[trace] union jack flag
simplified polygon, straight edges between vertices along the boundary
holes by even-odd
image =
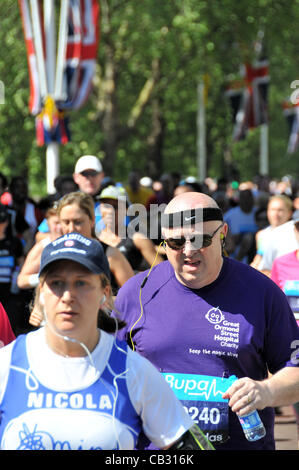
[[[73,0],[70,7],[68,29],[69,29],[66,55],[65,88],[67,97],[65,101],[62,105],[63,109],[78,109],[86,102],[92,86],[92,80],[95,69],[98,44],[99,40],[99,28],[98,24],[99,12],[99,5],[97,0]]]
[[[267,100],[269,83],[269,65],[267,60],[260,60],[252,64],[246,64],[242,67],[240,79],[230,84],[225,94],[229,98],[233,111],[233,119],[234,123],[233,140],[238,141],[244,139],[250,129],[257,127],[260,125],[268,122]]]
[[[30,11],[28,3],[28,0],[19,0],[19,6],[20,6],[24,35],[27,53],[27,57],[29,73],[30,96],[29,101],[29,109],[30,113],[34,115],[38,114],[41,110],[42,105],[41,96],[40,86],[39,82],[38,73],[37,61],[34,42],[31,19]]]
[[[47,1],[37,0],[19,0],[27,53],[30,83],[30,90],[29,109],[30,113],[36,116],[36,134],[38,146],[54,141],[64,144],[68,142],[70,137],[66,112],[79,109],[84,105],[90,93],[95,69],[99,39],[99,24],[100,6],[98,0],[62,0],[60,8],[60,27],[58,37],[58,48],[55,81],[55,89],[50,94],[48,83],[48,75],[41,73],[46,70],[45,65],[47,58],[47,37],[42,19],[44,11],[48,7]],[[37,41],[40,36],[42,44]]]

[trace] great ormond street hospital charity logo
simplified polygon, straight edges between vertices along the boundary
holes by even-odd
[[[224,316],[219,307],[213,307],[206,313],[205,317],[209,322],[213,324],[217,324],[223,321],[224,320]]]

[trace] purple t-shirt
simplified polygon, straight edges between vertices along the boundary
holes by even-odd
[[[206,433],[217,449],[274,449],[274,413],[272,407],[259,411],[267,431],[266,437],[251,444],[246,440],[237,417],[228,407],[227,400],[222,400],[222,394],[230,384],[228,378],[232,376],[239,378],[246,376],[256,380],[264,380],[268,375],[268,369],[272,374],[285,366],[295,366],[290,360],[292,351],[290,344],[299,338],[299,330],[285,296],[279,288],[267,277],[247,265],[225,257],[223,267],[217,279],[206,287],[196,290],[185,287],[176,278],[172,266],[166,261],[154,267],[141,291],[142,309],[139,298],[141,284],[147,273],[143,272],[133,277],[120,289],[116,301],[116,310],[127,323],[126,327],[119,331],[119,337],[124,338],[130,343],[131,331],[136,350],[151,361],[164,376],[193,419]]]

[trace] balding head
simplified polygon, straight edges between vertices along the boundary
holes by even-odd
[[[180,228],[192,226],[196,224],[213,221],[223,221],[223,215],[215,200],[214,200],[209,196],[203,193],[195,192],[186,192],[188,193],[183,193],[175,197],[170,201],[161,217],[161,225],[163,230],[165,229]]]
[[[172,199],[166,207],[165,212],[167,214],[193,209],[200,208],[205,208],[209,207],[214,208],[219,208],[215,200],[209,196],[203,193],[195,192],[187,192],[180,194]]]
[[[222,247],[227,231],[227,226],[223,221],[223,215],[215,200],[203,193],[195,192],[185,192],[175,197],[170,201],[161,217],[162,235],[165,240],[165,248],[167,257],[174,270],[175,275],[179,282],[190,288],[200,288],[213,282],[218,276],[222,266],[223,261],[222,254]]]

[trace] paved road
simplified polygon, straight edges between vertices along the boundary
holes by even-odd
[[[291,407],[281,407],[280,409],[282,413],[281,415],[276,415],[275,422],[275,431],[276,450],[298,450],[298,438],[297,427],[293,412]]]

